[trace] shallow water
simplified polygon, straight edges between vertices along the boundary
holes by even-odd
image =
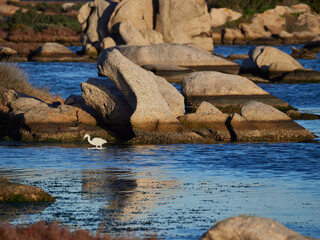
[[[320,177],[319,144],[315,143],[249,144],[222,144],[208,145],[196,144],[186,145],[108,146],[102,150],[90,150],[83,146],[26,145],[14,146],[2,143],[0,147],[1,153],[0,175],[22,182],[39,186],[50,192],[54,196],[59,196],[56,202],[41,212],[22,216],[23,222],[27,223],[40,220],[51,220],[58,219],[63,223],[96,231],[102,223],[104,231],[113,232],[124,230],[135,231],[137,235],[153,233],[166,239],[197,239],[217,221],[239,214],[252,214],[274,219],[303,234],[320,238]],[[12,220],[14,224],[22,220]]]
[[[292,143],[220,144],[206,145],[202,144],[150,145],[127,146],[123,145],[108,145],[102,150],[89,149],[88,143],[66,144],[27,144],[12,142],[0,142],[0,177],[4,176],[18,182],[40,186],[58,199],[55,203],[46,205],[40,204],[25,205],[21,208],[14,205],[0,205],[0,217],[0,221],[9,220],[13,223],[29,223],[44,220],[58,220],[69,225],[95,231],[101,227],[107,232],[134,231],[138,236],[154,233],[165,239],[197,239],[217,221],[240,214],[251,214],[274,219],[302,234],[320,238],[320,143]],[[40,86],[49,86],[52,92],[66,97],[72,94],[81,94],[80,83],[91,77],[97,77],[96,63],[19,63],[30,75],[30,81]],[[267,91],[305,112],[320,113],[320,84],[259,84]],[[296,121],[320,137],[320,120],[314,121]],[[224,53],[231,51],[240,54],[246,46],[219,46]],[[305,64],[315,64],[319,69],[319,62],[307,60]]]

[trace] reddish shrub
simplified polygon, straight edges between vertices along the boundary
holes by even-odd
[[[32,30],[34,29],[18,29],[13,31],[9,33],[8,40],[14,42],[63,42],[65,43],[80,42],[80,34],[78,34],[73,31],[69,28],[65,27],[51,27],[36,31]]]
[[[67,227],[63,226],[56,222],[53,222],[48,224],[44,222],[39,222],[26,227],[22,226],[14,226],[7,224],[0,225],[0,240],[58,240],[56,239],[63,240],[137,240],[143,238],[132,237],[126,233],[127,236],[124,237],[111,235],[106,233],[104,234],[99,233],[97,234],[93,234],[88,231],[83,230],[79,230],[71,231]],[[143,239],[156,240],[155,236],[150,238],[145,238]]]
[[[6,39],[8,34],[8,32],[6,30],[2,29],[0,29],[0,39]]]
[[[28,55],[33,51],[34,51],[39,48],[42,44],[40,43],[21,43],[5,42],[0,44],[1,47],[8,47],[17,51],[19,54],[24,55]]]

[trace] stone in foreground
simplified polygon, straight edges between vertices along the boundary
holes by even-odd
[[[229,218],[218,222],[206,233],[202,236],[201,240],[264,240],[268,240],[272,239],[283,240],[289,239],[296,240],[316,240],[310,237],[304,236],[286,227],[282,224],[270,219],[256,216],[242,215],[238,216]]]
[[[32,186],[15,183],[0,178],[0,203],[3,202],[15,203],[16,202],[54,202],[55,200],[51,195],[47,193],[43,190],[41,188]]]

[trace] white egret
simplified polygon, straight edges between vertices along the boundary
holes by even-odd
[[[107,141],[101,138],[94,138],[91,140],[89,135],[87,134],[86,133],[83,139],[83,140],[87,138],[88,138],[88,142],[92,145],[93,145],[97,148],[102,148],[102,145],[106,143],[107,143]]]

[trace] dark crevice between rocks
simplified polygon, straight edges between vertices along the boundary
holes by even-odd
[[[225,123],[230,135],[230,140],[231,142],[235,142],[238,141],[236,134],[231,125],[232,116],[230,115],[227,119]]]
[[[153,0],[153,29],[157,28],[156,27],[156,22],[157,16],[159,13],[159,0]]]

